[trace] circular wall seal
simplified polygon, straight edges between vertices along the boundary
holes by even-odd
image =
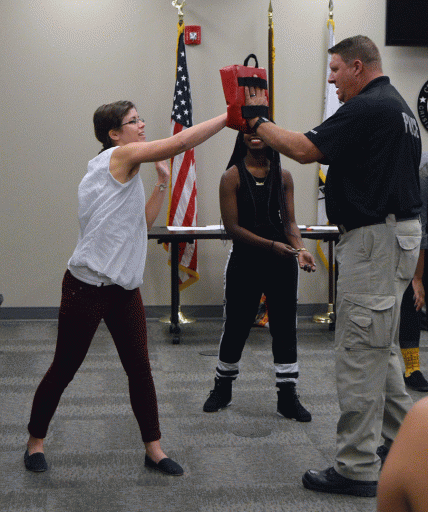
[[[422,88],[419,94],[418,101],[418,112],[420,120],[424,127],[428,130],[428,80]]]

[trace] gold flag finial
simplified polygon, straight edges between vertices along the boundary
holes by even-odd
[[[178,9],[179,22],[180,24],[183,23],[184,14],[182,10],[185,4],[186,0],[182,0],[180,4],[176,3],[179,1],[177,0],[173,0],[172,3],[173,6]]]
[[[270,26],[272,26],[273,20],[273,12],[271,0],[270,1],[268,12],[269,27]]]
[[[335,23],[333,17],[333,0],[329,0],[329,17],[327,21],[327,27],[332,26],[334,31],[335,25]]]

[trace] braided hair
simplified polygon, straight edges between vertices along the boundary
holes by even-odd
[[[288,219],[286,212],[286,204],[283,186],[281,162],[279,152],[268,146],[266,149],[267,153],[267,157],[270,162],[270,173],[272,173],[272,178],[270,181],[269,194],[269,198],[271,198],[273,193],[277,193],[278,201],[280,208],[281,219],[284,227],[288,235],[292,235],[287,231]],[[238,163],[245,158],[248,149],[244,141],[244,133],[240,131],[237,136],[234,148],[227,167],[227,170],[234,165],[238,166]]]

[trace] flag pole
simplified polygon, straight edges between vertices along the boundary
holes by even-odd
[[[273,13],[272,2],[270,1],[268,11],[268,86],[269,105],[268,107],[269,117],[273,122],[274,118],[274,70],[275,52],[274,41],[273,18]],[[266,306],[266,298],[264,294],[262,294],[259,304],[259,308],[255,320],[254,325],[264,327],[268,321],[268,312]]]
[[[189,318],[184,315],[181,310],[180,299],[179,276],[179,250],[178,243],[171,242],[171,314],[169,317],[161,318],[160,322],[170,325],[170,332],[174,334],[173,344],[178,344],[180,341],[179,335],[181,331],[180,325],[187,324],[195,322],[195,319]],[[178,4],[178,0],[173,0],[171,5],[178,9],[178,24],[177,47],[177,53],[178,51],[180,36],[184,30],[184,15],[183,10],[186,0],[181,0],[181,4]],[[170,200],[168,210],[168,220],[170,216],[172,185],[170,180]],[[172,178],[172,171],[171,173],[171,180]]]
[[[328,308],[326,313],[322,314],[317,314],[313,316],[313,321],[317,323],[324,323],[329,324],[329,329],[334,331],[335,323],[335,269],[333,252],[334,254],[334,243],[331,239],[328,243],[328,261],[327,265],[328,273]],[[333,0],[329,0],[329,16],[327,22],[327,28],[332,29],[334,36],[335,23],[333,17]],[[321,257],[324,256],[321,248],[320,241],[318,241],[316,246]],[[326,176],[320,168],[320,179],[325,183]],[[325,118],[332,114],[328,114],[325,110],[324,117]],[[327,92],[325,100],[327,101]]]
[[[271,0],[270,0],[268,12],[268,78],[269,86],[268,84],[269,102],[269,116],[271,120],[274,120],[274,71],[275,53],[274,40],[273,17],[273,13],[272,4]]]

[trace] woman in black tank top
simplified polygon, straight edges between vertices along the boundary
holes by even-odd
[[[311,415],[300,403],[296,393],[298,375],[296,325],[298,266],[311,273],[316,268],[313,256],[305,248],[294,216],[294,203],[293,182],[290,172],[281,169],[279,153],[270,149],[255,133],[247,134],[239,133],[227,170],[222,176],[220,186],[220,207],[224,226],[233,239],[233,244],[226,267],[225,282],[225,323],[222,333],[214,387],[204,405],[204,412],[215,412],[231,404],[232,382],[239,376],[239,363],[245,343],[256,316],[261,295],[265,293],[267,303],[278,394],[277,414],[300,421],[311,421]]]

